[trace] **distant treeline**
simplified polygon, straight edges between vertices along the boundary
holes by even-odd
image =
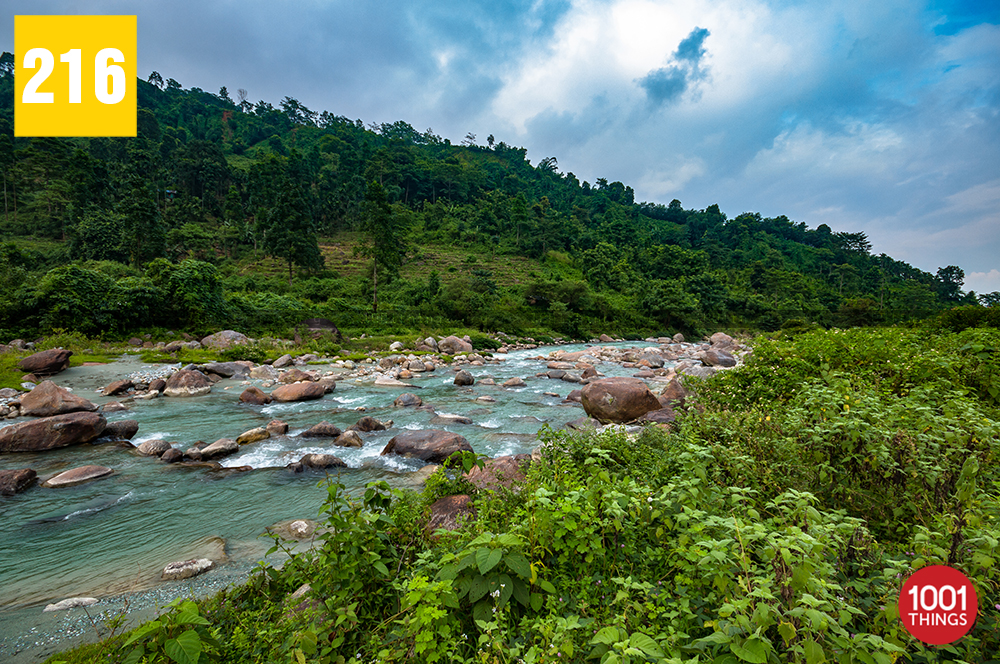
[[[997,305],[1000,295],[962,292],[964,273],[954,265],[929,274],[883,254],[873,255],[865,233],[846,233],[748,212],[729,219],[715,204],[703,210],[685,209],[677,199],[665,204],[635,201],[632,187],[600,178],[592,184],[560,171],[555,156],[530,164],[525,149],[470,134],[459,144],[403,122],[375,125],[309,109],[290,96],[277,105],[249,102],[246,91],[209,93],[153,74],[138,83],[138,134],[137,138],[13,139],[13,56],[0,57],[0,174],[3,180],[2,250],[0,254],[0,332],[30,334],[62,327],[116,334],[151,327],[207,328],[237,321],[255,330],[280,330],[306,314],[362,317],[378,295],[380,314],[371,323],[413,327],[454,323],[516,332],[534,328],[582,338],[599,331],[644,332],[739,327],[773,330],[785,325],[873,325],[922,319],[958,305]],[[372,262],[362,273],[349,273],[324,263],[320,244],[330,237],[345,238]],[[407,263],[433,247],[466,252],[463,264],[415,277]],[[524,278],[501,278],[496,266],[513,257],[529,260]]]

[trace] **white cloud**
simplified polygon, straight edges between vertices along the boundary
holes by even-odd
[[[1000,270],[993,269],[988,272],[974,272],[967,274],[964,284],[964,289],[968,290],[972,290],[980,294],[1000,291]]]

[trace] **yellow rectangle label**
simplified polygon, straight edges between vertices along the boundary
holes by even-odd
[[[136,136],[137,106],[137,16],[15,16],[15,136]]]

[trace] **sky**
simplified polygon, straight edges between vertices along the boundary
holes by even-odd
[[[247,89],[250,101],[295,98],[311,109],[376,123],[402,121],[458,142],[470,133],[527,148],[531,163],[556,156],[559,170],[591,182],[601,177],[634,187],[637,201],[667,203],[676,198],[687,208],[702,209],[716,203],[731,217],[749,211],[847,232],[866,232],[876,253],[884,253],[932,273],[949,264],[965,269],[965,290],[1000,291],[1000,3],[995,0],[555,0],[419,0],[415,1],[269,0],[0,0],[0,49],[13,52],[15,14],[135,14],[138,18],[138,70],[143,78],[154,70],[186,87]]]

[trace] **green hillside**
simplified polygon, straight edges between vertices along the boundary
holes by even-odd
[[[215,95],[154,74],[138,83],[139,117],[137,138],[13,139],[13,59],[6,53],[0,65],[0,164],[4,193],[0,258],[0,336],[34,335],[61,328],[115,337],[158,328],[208,330],[223,326],[278,333],[308,314],[327,317],[342,325],[383,331],[453,325],[584,338],[598,333],[641,334],[732,328],[775,330],[782,326],[890,324],[920,319],[957,305],[977,305],[977,295],[961,291],[964,273],[954,265],[930,274],[885,255],[872,255],[865,233],[848,233],[748,212],[731,217],[714,205],[703,210],[685,209],[681,202],[635,202],[632,187],[601,178],[591,184],[559,170],[556,156],[530,163],[524,149],[470,135],[460,144],[402,122],[376,125],[306,108],[291,96],[277,104],[233,99],[224,87]],[[992,294],[978,298],[987,305],[1000,299]]]

